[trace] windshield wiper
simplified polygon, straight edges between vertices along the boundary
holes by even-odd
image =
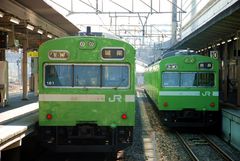
[[[123,78],[119,84],[115,87],[113,89],[117,90],[122,84],[126,79]]]

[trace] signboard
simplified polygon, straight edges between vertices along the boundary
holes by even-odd
[[[105,59],[122,59],[124,58],[124,54],[125,54],[123,49],[111,48],[104,48],[106,49],[102,49],[102,58]]]
[[[28,53],[27,51],[27,56],[30,57],[38,57],[38,52],[36,51],[29,51]]]
[[[216,59],[218,59],[218,51],[214,50],[215,51],[210,51],[210,57]]]
[[[48,55],[49,59],[54,60],[67,60],[69,57],[69,52],[66,50],[50,50],[48,53]]]

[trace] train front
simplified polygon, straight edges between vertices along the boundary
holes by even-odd
[[[158,105],[159,106],[162,122],[171,127],[179,127],[183,126],[188,127],[204,127],[216,125],[218,120],[219,110],[218,94],[219,95],[218,85],[219,73],[218,74],[219,67],[218,60],[206,56],[196,55],[180,55],[168,57],[160,61],[160,85]]]
[[[75,36],[51,40],[40,46],[39,53],[39,126],[42,144],[48,148],[60,152],[115,152],[131,145],[133,133],[133,127],[135,123],[135,49],[127,43],[120,40],[94,36]]]

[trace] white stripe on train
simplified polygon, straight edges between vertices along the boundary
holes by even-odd
[[[104,102],[106,101],[106,96],[104,95],[98,94],[100,95],[92,94],[40,94],[39,97],[39,101],[64,101],[75,102],[73,101],[80,102]],[[135,95],[125,95],[125,102],[135,102]],[[117,95],[119,99],[119,96],[120,96],[120,99],[111,101],[112,102],[122,102],[122,95]],[[115,95],[114,95],[110,97],[113,97],[113,99]],[[107,99],[108,101],[109,99],[109,98]]]
[[[212,92],[210,91],[206,91],[202,92],[198,91],[160,91],[159,94],[159,96],[219,96],[219,92],[217,91]]]

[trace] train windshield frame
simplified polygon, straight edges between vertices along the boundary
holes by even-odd
[[[162,75],[162,87],[208,87],[210,88],[215,86],[215,76],[214,72],[163,72]]]
[[[44,66],[44,88],[57,88],[61,87],[66,88],[114,88],[125,89],[130,88],[130,65],[126,64],[64,64],[46,63]]]

